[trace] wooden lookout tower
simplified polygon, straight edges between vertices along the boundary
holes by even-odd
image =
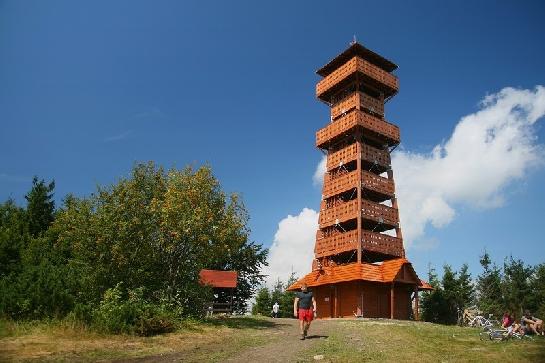
[[[351,46],[317,71],[318,75],[324,78],[316,84],[316,97],[330,107],[330,122],[316,133],[316,146],[327,154],[327,169],[324,178],[319,220],[312,271],[288,289],[295,290],[304,282],[314,291],[317,303],[318,317],[351,317],[356,316],[407,319],[411,316],[413,295],[415,308],[414,315],[418,315],[418,290],[430,288],[420,280],[409,262],[405,257],[390,154],[400,142],[399,128],[385,119],[385,103],[397,93],[399,85],[397,77],[391,73],[398,68],[395,64],[354,41]]]

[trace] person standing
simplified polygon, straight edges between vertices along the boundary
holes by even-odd
[[[306,338],[311,322],[315,316],[316,312],[316,302],[312,292],[308,290],[306,283],[301,284],[301,291],[296,293],[296,296],[294,302],[294,316],[299,318],[300,324],[301,341]]]
[[[279,309],[279,305],[276,301],[272,308],[273,316],[273,318],[278,318]]]

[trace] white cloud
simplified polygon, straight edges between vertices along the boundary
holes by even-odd
[[[266,283],[270,288],[279,278],[285,283],[290,276],[292,271],[300,278],[311,271],[311,266],[314,255],[314,248],[315,238],[318,227],[318,212],[308,208],[305,208],[296,216],[289,215],[279,222],[277,231],[274,237],[274,241],[269,250],[269,266],[265,268],[263,272],[268,276]]]
[[[455,207],[463,204],[479,208],[495,208],[503,205],[505,198],[505,189],[513,182],[524,178],[531,167],[538,165],[543,162],[543,147],[536,142],[535,131],[532,125],[545,114],[545,87],[539,86],[532,90],[523,90],[511,88],[505,88],[499,92],[488,96],[480,103],[481,109],[475,113],[463,117],[457,124],[453,133],[445,143],[436,145],[430,153],[422,154],[401,150],[394,153],[392,160],[405,247],[409,247],[413,244],[429,245],[425,243],[419,243],[419,239],[425,240],[425,230],[428,223],[437,229],[448,225],[456,215]]]
[[[430,224],[436,228],[444,228],[456,217],[456,207],[463,204],[479,208],[494,208],[502,206],[505,199],[505,188],[513,182],[524,178],[531,167],[541,164],[543,157],[543,146],[537,143],[533,124],[545,114],[545,87],[539,86],[532,90],[505,88],[497,93],[485,97],[478,112],[463,117],[457,124],[453,133],[447,141],[434,147],[430,153],[414,153],[398,149],[393,155],[392,160],[405,247],[423,250],[437,248],[439,240],[425,235],[426,226]],[[318,212],[305,207],[297,217],[289,215],[280,222],[269,255],[269,266],[263,273],[270,275],[267,282],[270,287],[278,278],[286,282],[292,270],[300,277],[311,271],[316,231],[318,227]],[[326,167],[326,158],[322,157],[313,176],[313,185],[321,185]]]
[[[327,165],[327,156],[323,155],[322,159],[320,161],[317,166],[313,176],[313,185],[322,187],[324,175],[326,171]]]

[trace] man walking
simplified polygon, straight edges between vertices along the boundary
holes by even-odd
[[[294,302],[294,316],[299,318],[300,324],[301,340],[304,340],[306,338],[311,322],[315,316],[316,312],[316,302],[314,298],[313,293],[307,290],[307,286],[304,282],[301,286],[301,291],[296,293],[296,296]]]
[[[273,316],[273,318],[278,318],[279,309],[279,305],[276,301],[272,308]]]

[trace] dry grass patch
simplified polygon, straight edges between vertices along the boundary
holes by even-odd
[[[0,361],[14,361],[43,360],[61,361],[74,360],[83,361],[106,360],[120,358],[132,358],[149,356],[170,355],[174,354],[193,359],[199,357],[223,357],[235,353],[240,349],[265,343],[265,338],[261,339],[258,333],[267,327],[267,322],[256,319],[237,318],[200,323],[196,322],[183,324],[176,332],[152,337],[142,337],[126,335],[106,335],[97,333],[81,327],[73,326],[62,323],[34,323],[20,324],[8,322],[4,322],[0,340]]]

